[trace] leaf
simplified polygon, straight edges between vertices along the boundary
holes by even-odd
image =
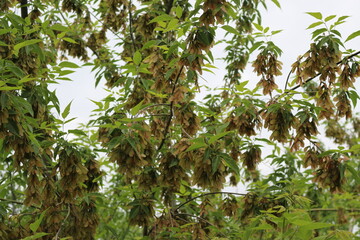
[[[65,38],[61,38],[64,40],[71,43],[77,44],[77,42],[71,38],[67,37],[63,37]]]
[[[236,88],[239,92],[243,92],[245,89],[245,87],[249,81],[249,80],[245,81],[244,81],[239,84],[235,86]]]
[[[346,40],[344,41],[346,42],[350,40],[359,36],[360,34],[360,30],[355,32],[354,32],[348,36]]]
[[[227,154],[223,153],[219,153],[219,154],[225,162],[225,165],[229,167],[232,171],[233,170],[238,176],[240,172],[240,170],[235,160]]]
[[[263,27],[260,25],[254,22],[253,24],[258,31],[263,31]]]
[[[87,134],[83,131],[79,129],[72,129],[67,131],[69,132],[67,133],[71,133],[78,136],[87,136]]]
[[[70,29],[60,24],[55,24],[51,26],[50,29],[58,31],[65,32],[69,31]]]
[[[310,25],[309,25],[307,29],[310,29],[320,25],[324,23],[322,21],[318,21],[318,22],[313,23]]]
[[[183,13],[183,9],[178,5],[175,9],[176,16],[179,18],[181,17]]]
[[[327,22],[335,18],[337,16],[335,15],[331,15],[327,17],[323,20],[326,22]]]
[[[192,140],[193,144],[189,147],[187,149],[185,152],[191,151],[197,149],[204,147],[205,147],[209,146],[204,142],[204,138],[200,137],[201,138],[197,138]]]
[[[312,222],[312,223],[301,227],[306,230],[313,230],[323,228],[325,228],[330,227],[335,225],[328,223],[316,222]]]
[[[40,39],[30,39],[32,40],[27,40],[17,44],[14,47],[14,54],[17,55],[18,55],[19,49],[23,47],[27,46],[41,42],[43,41]]]
[[[20,86],[12,87],[14,86],[3,86],[5,87],[0,87],[0,91],[4,91],[19,90],[23,88]]]
[[[228,32],[232,33],[236,35],[240,36],[240,34],[236,29],[231,26],[227,25],[221,27]]]
[[[163,15],[158,16],[153,19],[149,22],[149,24],[154,22],[169,21],[173,19],[173,17],[167,14],[163,14]]]
[[[144,100],[143,100],[140,102],[134,107],[130,110],[130,114],[134,116],[138,113],[142,106],[142,104]]]
[[[61,115],[64,120],[68,115],[69,115],[72,102],[72,100],[65,108]]]
[[[29,225],[29,228],[35,233],[39,227],[47,211],[47,208],[46,210],[42,212],[38,219],[33,223]]]
[[[277,1],[279,0],[270,0],[279,8],[281,8],[281,6],[279,2]]]
[[[140,64],[142,60],[142,56],[140,52],[138,51],[137,50],[134,54],[133,59],[134,64],[136,65],[140,65]]]
[[[351,166],[349,164],[345,164],[345,166],[353,176],[357,184],[360,184],[360,177],[358,173],[358,171],[357,171]]]
[[[307,14],[312,16],[317,19],[322,20],[322,14],[319,12],[306,12]]]
[[[59,64],[60,67],[73,68],[79,68],[81,67],[76,64],[72,62],[66,61],[64,61]]]
[[[209,144],[211,144],[215,142],[219,139],[228,134],[229,133],[231,132],[229,131],[225,132],[223,132],[215,135],[211,137],[210,138],[208,141]]]
[[[23,238],[20,240],[33,240],[38,239],[42,237],[51,234],[49,233],[48,233],[41,232],[37,233],[31,236],[25,237],[27,238]]]

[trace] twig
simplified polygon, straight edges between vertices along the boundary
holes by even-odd
[[[306,80],[305,83],[299,84],[296,86],[287,91],[286,91],[281,95],[287,94],[291,91],[293,91],[297,89],[302,86],[302,85],[307,83],[311,81],[317,77],[321,75],[321,73],[319,73],[314,76]],[[345,57],[341,60],[336,63],[338,65],[344,61],[345,59],[349,59],[354,57],[360,54],[360,51],[358,51],[350,55]]]
[[[166,8],[165,13],[168,14],[169,14],[173,5],[174,0],[168,0],[168,2],[166,4]]]
[[[218,227],[207,220],[199,216],[194,215],[186,213],[178,213],[174,215],[176,217],[178,215],[182,215],[191,217],[199,219],[201,221],[219,229]],[[219,232],[222,236],[226,237],[226,235],[220,232]]]
[[[70,215],[70,212],[71,208],[69,203],[68,208],[68,212],[65,218],[62,222],[60,227],[53,239],[54,240],[58,240],[59,238],[59,236],[63,228],[63,225],[64,227],[66,221]]]
[[[337,211],[340,209],[336,208],[315,208],[311,209],[305,210],[310,212],[323,211]],[[351,212],[360,212],[360,209],[358,208],[349,208],[347,209],[343,209],[344,211]]]
[[[164,136],[157,150],[157,153],[159,153],[165,142],[167,135],[169,131],[169,129],[173,115],[174,115],[173,110],[174,101],[171,101],[170,106],[170,112],[168,120],[166,124],[164,135]],[[176,87],[177,84],[181,74],[184,67],[184,65],[182,65],[176,77],[172,90],[171,95],[173,95],[175,91]]]
[[[21,16],[24,20],[28,15],[28,8],[27,3],[28,5],[28,0],[20,0],[21,10]]]
[[[131,0],[129,2],[129,27],[130,35],[134,50],[133,52],[137,51],[136,50],[135,40],[133,35],[132,22],[132,14],[131,10],[132,2]]]
[[[247,195],[243,193],[227,192],[209,192],[211,193],[207,193],[196,196],[189,199],[183,203],[178,205],[173,211],[174,212],[175,212],[183,206],[192,201],[198,198],[199,198],[210,195],[223,194],[237,195],[241,196],[245,196]]]
[[[0,201],[8,202],[17,204],[24,205],[24,203],[20,201],[8,199],[0,198]]]

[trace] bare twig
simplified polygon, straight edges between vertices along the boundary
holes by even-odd
[[[70,203],[68,206],[68,212],[65,218],[62,222],[60,227],[53,239],[54,240],[58,240],[59,238],[60,233],[61,235],[61,231],[62,231],[65,224],[65,223],[70,215],[71,210]]]
[[[202,194],[191,198],[186,201],[183,203],[178,205],[173,211],[175,212],[183,206],[196,199],[199,198],[210,195],[222,194],[237,195],[241,196],[245,196],[247,195],[243,193],[229,192],[210,192],[208,193]]]

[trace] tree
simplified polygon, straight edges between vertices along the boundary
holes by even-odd
[[[1,28],[0,33],[0,183],[0,239],[287,239],[354,239],[358,231],[360,205],[359,192],[359,160],[360,119],[351,113],[359,98],[353,84],[360,75],[359,52],[345,48],[344,43],[360,35],[359,31],[353,33],[344,41],[336,27],[346,21],[346,16],[324,16],[316,11],[307,13],[317,21],[310,25],[313,42],[307,51],[294,62],[283,90],[277,85],[276,79],[283,75],[279,58],[283,51],[267,37],[280,33],[261,26],[260,7],[270,3],[264,0],[198,0],[194,2],[179,0],[150,1],[110,0],[93,1],[71,0],[55,1],[0,1]],[[110,95],[98,103],[91,120],[78,129],[64,130],[63,126],[74,119],[68,119],[71,108],[71,102],[61,112],[56,92],[49,90],[49,84],[68,79],[67,75],[81,67],[71,59],[77,58],[96,72],[95,86],[105,80]],[[206,89],[199,79],[204,71],[212,71],[215,56],[211,47],[220,42],[225,46],[226,73],[221,91],[207,91],[207,96],[200,101],[198,95]],[[263,176],[257,166],[265,158],[277,169],[267,176]],[[241,78],[246,67],[252,67],[258,78],[256,86]],[[246,193],[229,192],[223,189],[230,184],[235,186],[244,182],[249,186]],[[333,140],[337,147],[330,149],[323,145],[321,134]],[[217,42],[215,36],[225,30],[225,40]],[[279,6],[278,0],[271,0]]]

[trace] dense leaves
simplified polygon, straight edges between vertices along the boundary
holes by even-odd
[[[269,37],[279,33],[261,25],[260,11],[270,1],[258,0],[138,1],[120,0],[82,1],[78,0],[40,1],[1,1],[0,7],[0,239],[302,239],[355,239],[359,233],[360,191],[359,160],[360,119],[352,112],[359,98],[355,85],[360,74],[359,53],[346,48],[345,43],[359,36],[359,31],[350,34],[344,43],[336,27],[344,23],[347,16],[325,16],[317,12],[307,12],[316,21],[307,28],[313,31],[309,50],[294,60],[283,90],[277,82],[283,75],[281,57],[282,51]],[[104,84],[110,94],[101,101],[92,100],[96,107],[90,120],[77,129],[66,130],[65,125],[75,119],[70,118],[72,102],[60,106],[56,93],[49,90],[50,85],[69,78],[82,65],[91,66],[95,74],[94,85]],[[212,49],[218,45],[224,48],[225,78],[217,80],[221,91],[204,86],[201,75],[213,70],[217,52]],[[244,81],[242,75],[246,68],[253,68],[254,82]],[[246,186],[246,192],[228,192],[230,186]],[[322,142],[331,140],[333,145],[325,146]],[[273,167],[272,171],[263,172],[268,165]],[[279,1],[271,1],[280,8]]]

